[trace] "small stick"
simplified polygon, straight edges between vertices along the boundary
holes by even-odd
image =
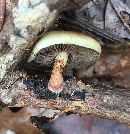
[[[60,22],[64,24],[69,24],[73,26],[76,26],[83,29],[93,33],[94,34],[95,34],[103,38],[107,39],[107,40],[112,42],[115,43],[121,43],[125,42],[125,40],[120,38],[120,37],[117,36],[109,32],[102,29],[98,28],[95,26],[91,24],[87,21],[81,18],[78,18],[76,15],[75,11],[72,10],[71,14],[69,14],[69,11],[66,11],[64,15],[64,12],[59,19],[59,23]]]

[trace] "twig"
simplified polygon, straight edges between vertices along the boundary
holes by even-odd
[[[59,20],[60,22],[65,24],[69,24],[73,26],[73,25],[88,31],[93,33],[94,34],[99,36],[107,40],[112,42],[113,43],[121,43],[125,42],[125,40],[120,38],[120,37],[117,36],[109,32],[102,29],[98,28],[91,24],[87,21],[83,19],[78,17],[75,12],[74,10],[67,10],[69,11],[65,11],[63,15],[62,13],[61,16]]]

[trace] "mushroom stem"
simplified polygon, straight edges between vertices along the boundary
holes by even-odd
[[[68,54],[65,52],[61,52],[56,56],[55,61],[51,75],[48,85],[48,89],[53,92],[58,93],[60,93],[63,89],[63,87],[64,83],[62,74],[64,70],[64,68],[66,65],[68,58]]]

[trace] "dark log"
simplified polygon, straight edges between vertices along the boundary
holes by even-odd
[[[67,78],[65,83],[64,90],[58,95],[48,90],[47,85],[49,78],[48,76],[43,75],[28,77],[19,72],[15,73],[8,77],[10,81],[10,77],[13,79],[14,78],[21,74],[21,78],[18,78],[14,83],[10,83],[10,90],[6,93],[2,95],[0,99],[4,102],[9,102],[11,103],[7,105],[13,107],[25,107],[29,106],[34,107],[41,107],[61,110],[61,114],[65,112],[72,112],[80,114],[80,115],[85,114],[90,114],[109,119],[115,120],[122,123],[126,123],[128,126],[130,123],[130,90],[116,87],[107,87],[100,84],[101,83],[95,84],[87,82],[84,83],[73,78]],[[22,77],[24,76],[25,78]]]

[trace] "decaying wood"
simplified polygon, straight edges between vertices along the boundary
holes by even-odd
[[[7,74],[9,70],[11,70],[23,59],[29,54],[28,52],[33,46],[34,45],[37,38],[38,33],[44,30],[46,31],[47,28],[51,26],[56,18],[57,18],[58,14],[63,8],[67,3],[68,0],[52,1],[53,0],[47,1],[45,1],[41,0],[36,2],[36,1],[23,0],[19,0],[18,5],[18,6],[12,9],[12,18],[13,16],[12,22],[13,20],[12,25],[14,25],[14,33],[11,34],[9,38],[10,38],[7,46],[7,42],[6,44],[7,48],[11,48],[1,54],[0,52],[0,79],[3,79],[6,74]],[[0,50],[1,48],[2,50],[4,46],[5,48],[5,44],[0,44]]]
[[[11,34],[9,38],[9,42],[3,45],[1,40],[0,43],[0,91],[0,97],[4,96],[2,95],[8,93],[9,89],[8,85],[10,85],[12,81],[8,76],[11,76],[12,71],[23,59],[27,58],[35,43],[38,38],[39,33],[47,30],[54,22],[58,16],[59,13],[67,3],[69,1],[67,0],[55,0],[46,1],[42,0],[36,1],[30,0],[32,1],[26,0],[19,0],[18,5],[12,9],[12,15],[13,17],[12,22],[13,20],[12,25],[14,25],[14,33]],[[19,79],[19,75],[13,79],[13,82]]]
[[[22,78],[23,77],[19,78],[15,82],[10,84],[10,88],[11,90],[5,95],[1,96],[0,100],[8,101],[5,99],[10,99],[10,104],[8,104],[8,106],[15,107],[23,107],[28,106],[37,107],[41,107],[61,110],[61,114],[62,113],[70,111],[75,113],[84,114],[90,114],[109,119],[112,119],[122,123],[130,124],[130,90],[128,89],[119,88],[115,87],[107,87],[99,84],[97,85],[92,84],[88,83],[86,85],[82,82],[75,79],[70,79],[65,82],[64,90],[63,91],[59,96],[54,93],[53,93],[47,89],[47,84],[49,79],[43,75],[41,76],[37,76]],[[18,74],[25,77],[25,75],[23,75],[19,72],[15,73],[12,72],[12,76],[8,76],[14,78],[19,75]]]

